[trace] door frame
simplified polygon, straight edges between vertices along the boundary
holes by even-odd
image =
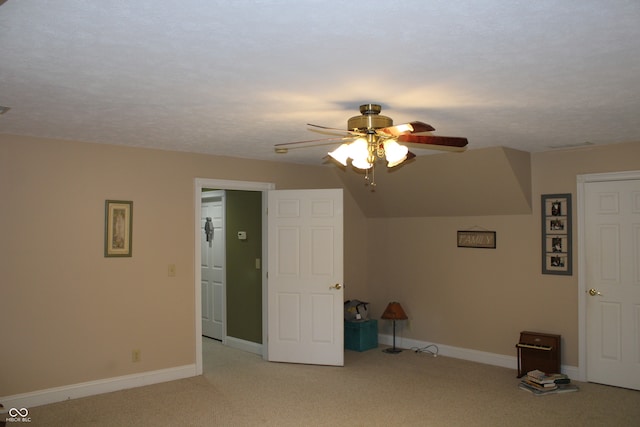
[[[275,183],[263,182],[241,181],[201,178],[195,178],[194,185],[194,276],[195,323],[195,347],[196,375],[201,375],[203,371],[202,338],[202,305],[201,272],[200,268],[201,258],[201,249],[200,245],[201,235],[200,223],[202,190],[206,188],[212,188],[224,190],[262,191],[262,266],[267,265],[267,245],[268,241],[266,209],[268,191],[275,189]],[[266,269],[262,268],[262,335],[263,340],[262,351],[262,357],[266,358],[267,317],[266,296]]]
[[[585,187],[587,183],[598,182],[617,181],[636,180],[640,180],[640,170],[636,171],[630,171],[577,175],[577,230],[578,250],[577,254],[578,260],[578,349],[578,381],[587,381],[587,368],[586,364],[587,350],[586,319],[587,319],[586,306],[587,302],[586,273],[585,219],[586,215],[585,208]]]

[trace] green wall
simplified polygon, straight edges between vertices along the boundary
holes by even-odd
[[[261,282],[262,270],[256,268],[256,259],[259,259],[262,267],[262,193],[257,191],[242,191],[226,190],[226,225],[227,303],[227,336],[262,344],[262,291]],[[246,231],[247,240],[238,240],[238,231]]]

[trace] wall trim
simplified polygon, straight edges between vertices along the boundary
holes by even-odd
[[[7,408],[28,408],[101,394],[160,383],[196,376],[196,368],[195,364],[181,366],[115,377],[57,387],[4,397],[0,397],[0,402]]]
[[[201,257],[201,248],[200,244],[201,236],[200,224],[202,192],[203,188],[216,188],[225,190],[261,191],[263,208],[266,206],[266,195],[269,190],[275,189],[275,183],[263,182],[241,181],[203,178],[194,178],[194,185],[194,273],[195,317],[194,321],[195,337],[195,357],[196,375],[201,375],[203,371],[202,340],[201,271],[200,267]],[[262,274],[263,342],[266,342],[267,324],[266,269],[263,269]],[[267,245],[266,209],[263,209],[263,238],[262,259],[263,265],[267,265],[268,260]],[[266,346],[264,346],[262,356],[266,359]],[[226,344],[229,337],[225,336],[224,343]]]
[[[256,354],[262,356],[263,352],[263,345],[261,344],[244,340],[233,337],[227,336],[225,342],[226,345],[232,348]]]
[[[396,335],[396,347],[409,350],[413,348],[422,348],[435,344],[438,348],[438,355],[460,359],[485,364],[507,368],[514,370],[514,379],[517,374],[517,357],[504,355],[469,349],[450,346],[443,344],[431,343],[405,338],[398,338]],[[567,375],[571,378],[579,381],[578,376],[578,368],[573,366],[562,365],[561,369],[563,373]],[[387,345],[392,345],[393,339],[392,335],[379,334],[378,339],[379,343]],[[516,352],[514,343],[514,354]]]

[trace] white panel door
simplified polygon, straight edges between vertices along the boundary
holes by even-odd
[[[586,327],[587,337],[587,381],[640,390],[640,180],[623,181],[591,182],[585,184],[585,231],[587,311]]]
[[[341,189],[325,190],[287,190],[269,191],[268,198],[268,356],[269,361],[342,366],[344,362],[343,286],[343,198]]]
[[[224,271],[225,265],[224,207],[224,191],[204,192],[201,207],[202,211],[201,220],[201,277],[202,283],[201,287],[202,297],[201,301],[202,307],[202,335],[219,340],[223,340],[225,333],[224,325],[225,319]],[[210,228],[208,237],[205,228]],[[209,227],[205,226],[209,217]]]

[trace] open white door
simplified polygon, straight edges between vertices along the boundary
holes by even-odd
[[[587,316],[586,322],[587,338],[587,380],[593,382],[640,390],[640,183],[640,179],[623,181],[590,182],[585,185],[585,212],[586,268]]]
[[[344,362],[343,285],[343,194],[341,189],[322,190],[285,190],[269,191],[268,196],[268,343],[268,361],[342,366]]]
[[[224,283],[225,277],[225,233],[224,226],[225,198],[223,190],[204,192],[201,204],[201,228],[202,232],[201,241],[202,321],[202,335],[224,342],[225,332],[225,301]]]

